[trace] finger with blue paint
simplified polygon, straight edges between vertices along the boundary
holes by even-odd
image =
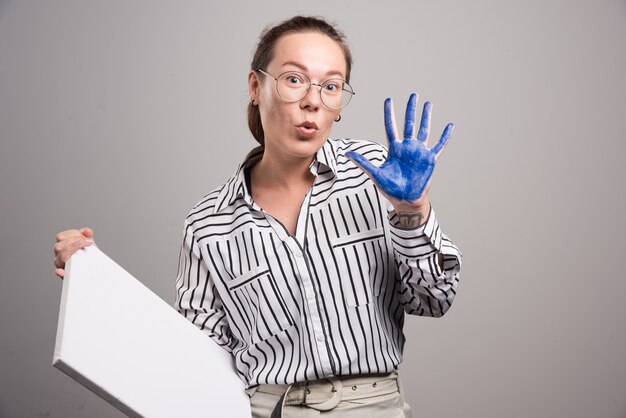
[[[419,132],[417,136],[418,141],[419,141],[425,145],[423,146],[427,146],[427,142],[429,134],[430,126],[430,120],[432,107],[431,102],[427,101],[424,105],[420,127]]]
[[[435,155],[435,159],[438,159],[441,154],[451,135],[454,128],[454,126],[452,123],[448,123],[445,128],[439,141],[431,150]]]
[[[384,117],[386,133],[389,143],[389,151],[387,160],[378,168],[362,155],[351,151],[346,154],[370,176],[384,194],[388,196],[392,202],[396,201],[415,202],[423,198],[427,191],[437,158],[439,157],[452,133],[453,127],[451,123],[447,125],[438,143],[429,150],[427,146],[432,106],[430,102],[425,102],[422,114],[419,129],[416,136],[415,131],[417,96],[414,92],[408,100],[405,116],[404,135],[403,140],[398,140],[397,130],[392,100],[386,99],[384,106]]]
[[[405,119],[404,138],[407,139],[409,138],[414,139],[415,137],[415,129],[416,107],[418,95],[414,93],[410,95],[409,100],[407,104],[405,115]],[[389,114],[385,108],[385,118],[389,117],[393,118],[393,108],[390,108],[391,112]],[[387,100],[391,102],[391,99],[387,99]]]

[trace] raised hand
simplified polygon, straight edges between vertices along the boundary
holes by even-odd
[[[386,132],[389,143],[389,151],[387,159],[380,167],[376,167],[365,157],[355,152],[351,151],[345,154],[362,168],[374,181],[385,195],[391,198],[392,204],[394,199],[401,201],[414,202],[423,197],[429,185],[436,161],[443,150],[453,130],[453,124],[449,123],[444,130],[442,135],[437,144],[428,150],[427,146],[430,124],[430,118],[432,106],[430,102],[425,102],[422,114],[420,127],[416,138],[415,127],[417,96],[414,92],[409,99],[406,110],[404,133],[404,139],[399,141],[398,137],[392,101],[387,99],[384,106],[384,113]]]

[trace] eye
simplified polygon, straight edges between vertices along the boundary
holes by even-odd
[[[330,80],[326,82],[323,84],[324,92],[329,93],[335,94],[341,91],[342,87],[342,82],[338,80]]]
[[[294,86],[296,86],[304,84],[304,81],[302,76],[298,74],[292,73],[285,75],[285,80],[287,84]]]

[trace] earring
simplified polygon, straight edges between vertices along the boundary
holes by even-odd
[[[341,115],[339,114],[334,120],[335,122],[339,122],[341,119]]]
[[[255,100],[256,99],[251,99],[251,102],[250,102],[252,106],[257,106],[257,104]]]

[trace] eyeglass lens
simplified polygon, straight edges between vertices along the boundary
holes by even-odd
[[[279,95],[285,100],[291,102],[299,101],[305,97],[311,87],[311,83],[307,76],[302,73],[296,72],[287,72],[280,75],[277,80],[277,90]],[[332,109],[339,109],[346,106],[352,98],[353,91],[350,85],[345,81],[341,79],[329,79],[320,86],[314,85],[320,89],[321,100],[326,106]]]

